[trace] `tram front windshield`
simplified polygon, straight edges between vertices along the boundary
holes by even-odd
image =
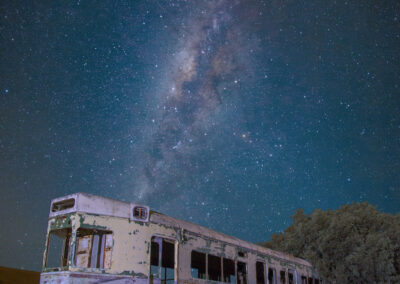
[[[68,259],[70,248],[70,240],[72,231],[71,228],[64,228],[50,231],[49,237],[45,267],[50,269],[53,268],[62,268],[68,266]]]

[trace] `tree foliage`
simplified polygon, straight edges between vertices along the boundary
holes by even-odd
[[[277,250],[283,251],[310,261],[322,278],[338,283],[400,283],[400,214],[392,215],[379,212],[375,207],[366,202],[343,206],[337,210],[331,211],[316,210],[308,216],[301,210],[297,210],[292,217],[293,223],[281,234],[274,234],[271,241],[263,244],[267,247]]]

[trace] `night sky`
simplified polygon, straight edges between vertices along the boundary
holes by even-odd
[[[317,208],[335,209],[346,203],[368,201],[384,212],[397,213],[400,209],[400,7],[399,1],[274,0],[270,1],[237,0],[194,1],[1,1],[0,10],[0,265],[40,270],[50,199],[77,192],[83,192],[150,205],[152,209],[253,242],[265,242],[274,233],[286,229],[296,208],[303,208],[308,214]]]

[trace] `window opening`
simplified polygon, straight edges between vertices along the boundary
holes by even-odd
[[[162,250],[162,264],[161,268],[162,270],[162,277],[161,279],[163,283],[174,283],[174,267],[175,257],[174,259],[175,248],[174,243],[164,240],[163,239]]]
[[[150,263],[151,265],[150,272],[152,276],[157,275],[158,275],[159,257],[160,252],[158,243],[154,241],[152,241],[151,244],[151,257]]]
[[[235,284],[233,283],[236,283],[235,272],[235,263],[233,260],[229,259],[223,258],[223,282]]]
[[[269,268],[268,271],[268,284],[274,284],[276,283],[275,278],[276,280],[276,273],[275,269],[271,268]]]
[[[191,272],[192,278],[206,279],[206,254],[195,251],[192,251],[191,254]]]
[[[288,283],[290,284],[294,284],[294,280],[293,273],[289,272],[288,273]]]
[[[175,260],[175,246],[174,242],[158,237],[153,237],[151,243],[150,262],[150,266],[151,278],[155,278],[160,280],[162,284],[170,283],[174,283],[175,277],[175,272],[174,268]]]
[[[77,267],[90,268],[104,268],[108,269],[111,268],[111,256],[113,244],[112,237],[112,232],[108,231],[101,231],[97,230],[80,228],[77,232],[76,247],[75,260],[75,264]]]
[[[237,264],[237,283],[240,284],[246,284],[247,282],[247,267],[246,263],[245,263],[238,261]]]
[[[314,279],[314,284],[319,284],[319,279]]]
[[[48,243],[46,260],[45,267],[49,268],[53,268],[62,267],[68,266],[68,261],[70,246],[71,228],[64,229],[54,230],[49,233],[49,239]]]
[[[301,284],[307,284],[307,277],[305,276],[301,276]]]
[[[69,199],[56,202],[52,204],[52,212],[56,212],[65,210],[71,208],[73,208],[75,204],[75,199],[73,198],[71,199]]]
[[[265,284],[265,275],[264,268],[265,264],[262,262],[256,262],[256,276],[257,284]]]
[[[285,271],[280,271],[280,282],[281,284],[285,284],[286,282],[286,275]]]
[[[134,206],[133,212],[133,216],[138,219],[145,220],[147,219],[147,208],[145,207],[140,206],[136,206],[135,208]]]
[[[313,278],[309,277],[311,278],[308,278],[308,284],[313,284]]]
[[[238,254],[239,257],[244,257],[242,258],[247,257],[247,253],[242,251],[239,251]]]
[[[209,253],[208,258],[208,279],[211,280],[217,281],[221,281],[221,258],[217,256],[211,255]]]

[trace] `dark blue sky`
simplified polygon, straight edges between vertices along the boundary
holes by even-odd
[[[78,1],[62,3],[51,1],[4,1],[0,6],[0,184],[1,195],[0,265],[40,270],[50,199],[80,191],[149,205],[158,211],[203,225],[252,242],[267,241],[272,233],[281,231],[290,224],[290,216],[297,207],[309,212],[317,208],[334,209],[343,204],[367,200],[389,214],[400,211],[400,6],[397,1],[227,1]]]

